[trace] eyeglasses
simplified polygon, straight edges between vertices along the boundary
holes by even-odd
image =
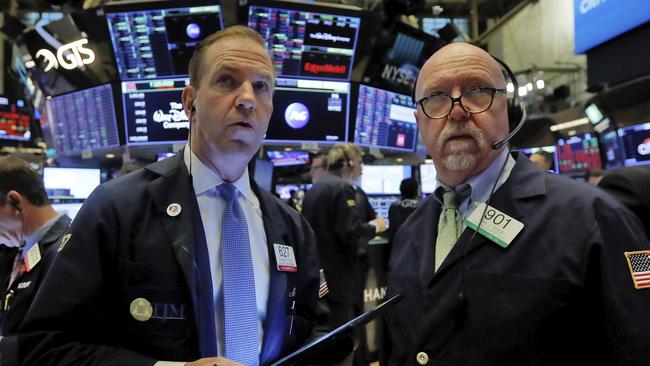
[[[474,87],[463,92],[460,96],[455,98],[445,93],[440,93],[425,97],[416,102],[416,105],[419,105],[426,116],[432,119],[439,119],[447,117],[453,108],[454,103],[458,102],[463,110],[471,114],[476,114],[481,113],[489,109],[493,102],[495,93],[506,93],[506,89],[493,88],[489,87]]]

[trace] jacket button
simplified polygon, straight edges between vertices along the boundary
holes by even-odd
[[[424,365],[428,364],[429,360],[429,356],[424,352],[419,352],[416,357],[417,363],[420,365]]]

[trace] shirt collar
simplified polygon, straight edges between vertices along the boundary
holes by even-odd
[[[190,158],[191,160],[192,171],[191,171],[193,186],[196,196],[202,195],[206,193],[216,193],[216,186],[224,183],[224,180],[202,162],[191,150],[191,149],[187,143],[184,150],[184,161],[189,171]],[[246,167],[242,175],[237,180],[232,183],[243,196],[247,200],[253,204],[255,201],[254,194],[250,185],[248,167]]]
[[[29,249],[36,243],[42,239],[49,230],[57,221],[63,214],[58,214],[45,223],[45,224],[40,227],[31,235],[27,237],[25,241],[25,245],[23,248],[23,254],[26,254]]]
[[[471,177],[465,182],[454,188],[447,186],[436,178],[436,187],[434,191],[434,196],[436,200],[442,204],[442,194],[446,191],[455,190],[461,194],[467,190],[471,190],[470,200],[465,199],[461,204],[463,207],[472,202],[486,202],[490,195],[494,182],[499,178],[497,185],[497,189],[507,180],[515,163],[514,159],[510,155],[508,149],[504,149],[490,165],[483,171]],[[504,166],[502,176],[498,176]]]

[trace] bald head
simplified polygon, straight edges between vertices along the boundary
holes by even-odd
[[[453,187],[486,169],[501,153],[502,147],[495,150],[491,145],[508,134],[507,99],[505,93],[505,78],[497,61],[484,50],[466,43],[452,43],[440,49],[424,64],[418,77],[415,96],[418,101],[427,98],[424,103],[417,106],[415,115],[423,141],[436,166],[438,180]],[[450,105],[449,111],[445,116],[431,117],[422,108],[431,108],[443,115],[446,110],[446,105]],[[470,113],[466,107],[476,107],[477,103],[486,108],[482,111]]]
[[[418,77],[416,89],[416,100],[431,94],[431,92],[441,86],[440,84],[449,79],[458,77],[461,74],[466,74],[468,83],[485,82],[486,79],[491,81],[492,85],[483,85],[485,86],[499,88],[505,88],[506,82],[499,64],[492,56],[482,49],[467,43],[457,42],[446,45],[431,56],[423,66]],[[439,75],[444,76],[443,80],[436,80],[436,83],[427,83],[433,77]]]

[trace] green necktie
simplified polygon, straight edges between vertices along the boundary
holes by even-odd
[[[460,220],[460,216],[457,209],[459,196],[456,192],[452,191],[443,193],[443,210],[440,215],[438,226],[438,232],[435,249],[435,270],[436,272],[455,244],[460,234],[460,230],[462,226]]]

